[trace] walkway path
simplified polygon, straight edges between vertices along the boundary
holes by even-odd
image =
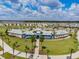
[[[0,58],[1,59],[6,59],[1,56],[0,57]]]
[[[33,58],[34,59],[47,59],[47,56],[45,55],[41,55],[43,56],[39,55],[39,53],[40,41],[38,38],[36,41],[36,45],[35,52]]]
[[[79,30],[77,33],[77,39],[79,42]]]
[[[10,47],[9,48],[9,44],[8,46],[4,41],[3,44],[4,42],[4,47],[2,45],[2,39],[0,39],[0,45],[3,49],[4,48],[4,52],[5,53],[8,52],[8,53],[13,54],[13,49]],[[15,55],[22,57],[25,57],[26,59],[26,53],[24,52],[19,52],[21,51],[14,50],[15,51],[14,54]],[[28,59],[31,54],[29,53],[27,53],[27,57]],[[0,53],[0,55],[3,54],[2,50]]]
[[[3,53],[3,51],[0,51],[0,55],[4,54]]]
[[[33,56],[33,59],[38,59],[39,55],[39,39],[36,40],[36,45],[35,52]]]
[[[6,59],[4,57],[0,56],[0,59]],[[3,53],[3,51],[0,51],[0,55],[4,54]]]
[[[67,55],[55,55],[57,56],[53,55],[54,56],[50,55],[48,56],[51,57],[51,59],[67,59],[68,56],[71,56],[69,54]],[[8,46],[4,41],[4,52],[8,52],[12,54],[13,54],[13,50],[10,46],[9,48],[9,44]],[[26,53],[24,52],[22,52],[15,50],[14,56],[15,55],[26,58]],[[35,49],[35,53],[33,58],[36,58],[38,56],[39,50],[39,46],[38,48],[39,44],[39,40],[37,40],[36,44],[37,48]],[[72,54],[72,59],[78,58],[79,56],[79,51],[77,51],[77,52]],[[39,55],[39,58],[37,59],[47,59],[43,57],[47,57],[47,55]],[[77,33],[77,38],[79,42],[79,30]],[[2,39],[0,39],[0,45],[3,49],[2,43]],[[27,58],[32,54],[28,53],[27,53]],[[0,52],[1,55],[3,53],[1,52]]]

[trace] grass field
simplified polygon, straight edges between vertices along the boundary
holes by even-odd
[[[77,42],[74,38],[76,37],[73,35],[74,36],[66,39],[54,41],[49,40],[51,41],[45,40],[42,45],[42,46],[46,46],[46,47],[45,51],[44,49],[41,54],[46,54],[47,50],[46,52],[46,48],[48,51],[49,49],[49,53],[47,54],[52,55],[57,55],[66,54],[70,53],[70,50],[73,49],[73,53],[74,52],[78,50],[77,47]],[[31,44],[30,39],[29,40],[25,39],[17,38],[18,37],[13,37],[6,35],[5,31],[6,33],[6,29],[10,28],[8,27],[0,27],[0,33],[4,34],[4,36],[2,36],[2,37],[7,44],[11,47],[12,47],[14,42],[18,42],[19,47],[14,49],[21,51],[25,51],[24,50],[26,44],[31,50],[32,46],[32,42]],[[16,28],[17,28],[17,27],[16,26]],[[8,40],[9,40],[9,41],[8,42]]]
[[[29,38],[28,40],[15,37],[6,36],[8,37],[3,39],[5,40],[4,41],[11,47],[13,47],[13,45],[15,42],[19,42],[16,44],[20,46],[14,49],[17,49],[15,50],[23,51],[23,53],[26,45],[31,49],[32,48],[32,44]],[[8,38],[9,40],[10,41],[7,40]]]
[[[24,51],[26,44],[30,49],[31,51],[32,45],[31,40],[29,39],[25,39],[14,37],[13,37],[6,35],[6,32],[5,34],[7,27],[0,27],[0,33],[4,35],[0,37],[3,39],[4,39],[5,42],[11,47],[13,47],[13,44],[16,42],[18,42],[19,47],[17,48],[14,49],[21,51]]]
[[[12,59],[12,54],[8,53],[6,53],[2,56],[6,59]],[[15,56],[15,59],[25,59],[27,58],[23,58],[21,57]]]
[[[69,54],[72,48],[74,53],[75,51],[79,50],[77,49],[78,43],[77,45],[77,40],[72,37],[69,38],[60,40],[55,41],[57,40],[51,41],[52,40],[48,41],[50,40],[46,40],[42,43],[43,44],[41,45],[46,47],[46,49],[45,48],[41,54],[46,54],[47,51],[46,50],[49,50],[48,55],[56,55]]]

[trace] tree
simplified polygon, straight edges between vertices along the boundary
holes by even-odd
[[[29,49],[29,48],[26,44],[25,48],[26,58],[27,59],[27,53]]]
[[[72,59],[72,54],[74,49],[71,49],[70,52],[70,59]]]
[[[31,36],[31,38],[32,48],[32,52],[33,54],[33,50],[36,48],[34,48],[36,40],[34,35]]]
[[[6,39],[8,44],[10,44],[10,42],[11,42],[9,37],[5,36],[5,40]]]
[[[35,36],[33,34],[31,37],[32,47],[33,47],[35,42],[36,42]]]
[[[41,35],[40,38],[41,46],[44,41],[44,36]]]
[[[6,34],[7,36],[8,34],[8,30],[7,28],[5,32]]]
[[[7,38],[9,45],[10,43],[11,42],[9,38]]]
[[[14,52],[15,52],[15,48],[21,46],[17,44],[19,43],[18,42],[14,42],[16,43],[13,43],[13,59],[15,59]]]
[[[47,59],[48,57],[48,53],[50,52],[47,48],[46,52],[47,50]]]
[[[71,33],[68,35],[72,37],[72,34]]]
[[[45,48],[46,50],[46,46],[42,46],[42,52]]]
[[[41,46],[40,44],[41,48],[41,50],[43,50],[42,47],[43,48],[42,44],[44,41],[44,36],[41,35],[40,38]]]

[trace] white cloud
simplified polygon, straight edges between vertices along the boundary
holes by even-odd
[[[70,10],[77,8],[78,6],[77,5],[79,4],[73,3],[69,9]]]
[[[79,16],[79,4],[73,3],[68,11],[70,15],[77,16]]]
[[[13,20],[17,19],[16,20],[24,19],[28,20],[29,19],[36,20],[34,19],[39,20],[45,20],[43,19],[48,20],[56,20],[54,21],[59,20],[64,20],[62,21],[66,20],[70,20],[69,21],[72,19],[73,20],[78,20],[79,18],[79,17],[76,16],[79,16],[79,5],[78,4],[76,5],[77,4],[72,4],[71,8],[70,8],[66,10],[62,10],[62,8],[64,5],[60,2],[58,1],[60,0],[39,0],[40,2],[40,3],[35,0],[19,0],[20,3],[16,4],[11,3],[10,1],[6,1],[7,3],[12,4],[13,9],[12,7],[12,9],[8,8],[3,5],[0,5],[0,19],[15,19]],[[25,8],[25,6],[26,6],[28,2],[30,2],[32,6],[32,7],[36,7],[34,6],[38,7],[38,10],[32,10],[32,8]],[[23,9],[19,12],[16,11],[17,8],[19,8],[20,4],[21,3],[24,5],[20,8]],[[50,6],[54,6],[57,8],[51,9],[51,8]],[[45,4],[40,4],[43,3]],[[1,16],[2,15],[4,16]]]
[[[30,0],[19,0],[20,3],[25,3],[29,1]]]
[[[41,10],[41,12],[44,12],[42,13],[48,14],[51,9],[49,8],[51,7],[45,6],[40,6]]]
[[[46,5],[50,7],[55,7],[56,8],[65,6],[58,0],[39,0],[40,3]]]
[[[1,15],[5,16],[4,15],[12,16],[10,15],[16,15],[19,14],[12,9],[5,7],[7,6],[1,5],[0,6],[0,15]],[[1,17],[2,17],[2,16],[1,16]]]

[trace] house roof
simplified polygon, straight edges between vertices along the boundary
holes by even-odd
[[[13,29],[7,32],[11,33],[20,34],[33,35],[40,35],[38,34],[46,35],[50,35],[54,34],[54,32],[52,31],[39,30],[38,32],[38,30],[34,33],[33,29],[32,31],[17,29]],[[60,35],[67,34],[69,33],[65,30],[56,30],[55,32],[55,36],[56,35]],[[42,32],[42,33],[41,34],[41,32]]]
[[[58,30],[54,32],[57,34],[55,35],[62,35],[67,34],[69,33],[65,30]]]
[[[21,29],[10,29],[12,30],[8,31],[10,33],[20,34],[24,34],[23,33]]]

